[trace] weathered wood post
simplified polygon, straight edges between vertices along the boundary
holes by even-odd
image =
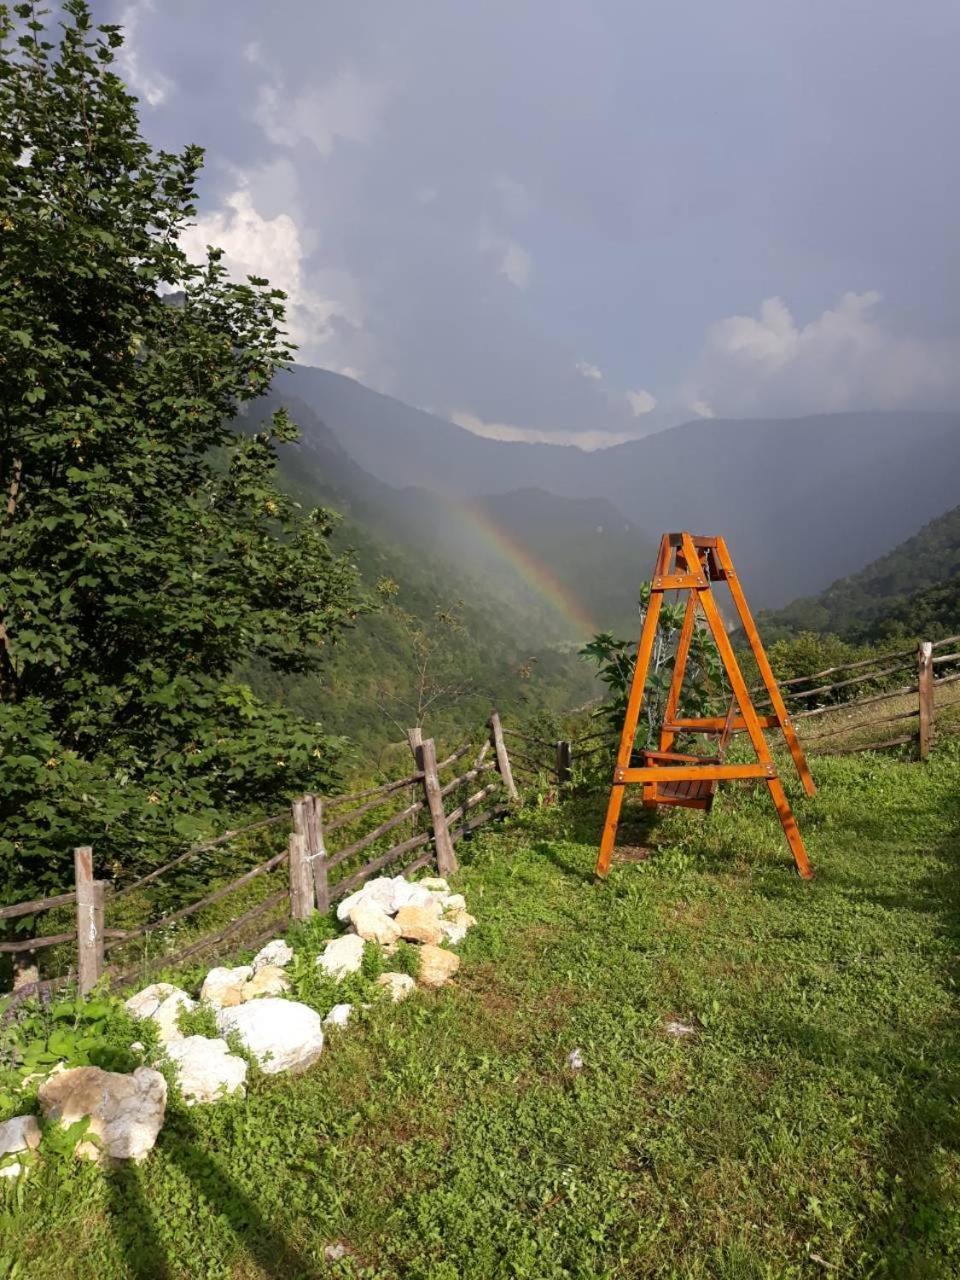
[[[104,967],[104,882],[93,879],[93,850],[89,845],[74,848],[78,951],[78,987],[81,995],[87,995],[102,978]]]
[[[504,737],[498,711],[493,711],[488,723],[491,730],[498,768],[504,783],[508,796],[512,800],[517,800],[519,796],[513,777],[510,763],[505,744]]]
[[[920,642],[918,649],[919,734],[919,758],[923,762],[928,758],[932,747],[934,734],[934,696],[932,642]]]
[[[308,818],[308,825],[310,849],[309,856],[312,873],[315,904],[318,911],[325,913],[329,910],[330,902],[327,857],[323,828],[323,813],[322,798],[316,794],[306,798],[310,801],[310,810]]]
[[[314,893],[311,868],[308,852],[308,796],[293,803],[292,810],[292,831],[289,838],[288,859],[291,917],[296,920],[308,919],[312,913],[314,904]]]
[[[458,864],[446,819],[438,774],[435,742],[431,737],[418,742],[415,747],[411,738],[418,770],[423,774],[424,792],[432,823],[436,850],[438,872],[442,877],[458,871]]]
[[[562,786],[571,781],[572,774],[571,769],[571,742],[563,740],[556,742],[556,770],[558,785]]]

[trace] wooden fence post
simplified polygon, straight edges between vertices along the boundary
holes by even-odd
[[[330,903],[328,873],[326,863],[327,855],[323,830],[323,816],[322,797],[315,795],[308,797],[311,803],[308,827],[310,834],[310,851],[309,855],[312,872],[315,904],[318,911],[325,913],[329,910]]]
[[[311,865],[309,859],[309,797],[305,797],[292,804],[292,830],[289,842],[289,874],[291,917],[299,920],[308,919],[314,907],[314,893]]]
[[[424,791],[432,822],[436,849],[438,873],[443,877],[458,871],[458,863],[447,825],[438,774],[435,742],[431,737],[419,743],[415,749],[417,765],[423,774]]]
[[[519,796],[514,780],[498,712],[494,711],[490,717],[489,724],[492,734],[498,768],[504,783],[508,796],[512,800],[517,800]]]
[[[928,758],[932,746],[934,733],[934,695],[932,649],[932,642],[921,642],[918,647],[919,734],[919,757],[922,762]]]
[[[94,988],[103,975],[104,963],[104,882],[93,879],[93,850],[89,845],[74,848],[78,951],[78,986],[80,994],[85,996]]]
[[[556,770],[558,785],[562,786],[571,781],[571,745],[569,741],[559,740],[556,744]]]

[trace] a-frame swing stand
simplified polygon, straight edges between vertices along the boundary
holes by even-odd
[[[718,781],[755,778],[765,780],[800,875],[808,880],[813,874],[803,842],[762,730],[772,728],[782,731],[807,795],[814,796],[816,789],[803,752],[774,677],[723,538],[700,538],[683,531],[662,536],[624,721],[596,869],[598,875],[605,876],[610,867],[626,784],[642,784],[645,807],[667,804],[709,809]],[[689,594],[677,646],[671,683],[665,705],[658,750],[644,750],[640,767],[632,766],[635,737],[665,591],[686,590]],[[726,717],[684,718],[678,717],[679,698],[699,607],[702,611],[733,690]],[[756,712],[712,592],[711,582],[726,582],[771,703],[770,713],[761,715]],[[677,733],[698,733],[719,736],[718,750],[714,756],[699,756],[671,751]],[[745,729],[757,758],[755,763],[727,764],[723,757],[729,735]]]

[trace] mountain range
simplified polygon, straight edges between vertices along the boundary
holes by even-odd
[[[319,421],[360,469],[395,490],[415,489],[451,503],[482,502],[497,522],[510,518],[550,555],[539,525],[549,507],[551,525],[561,524],[579,510],[588,528],[587,508],[564,508],[543,497],[534,513],[528,491],[563,499],[609,503],[596,523],[606,529],[620,521],[622,534],[636,537],[636,550],[623,566],[623,608],[632,609],[638,581],[651,573],[650,549],[663,530],[682,528],[725,535],[753,605],[774,608],[821,590],[840,577],[854,573],[956,503],[960,470],[960,414],[897,411],[833,414],[791,419],[700,419],[630,442],[590,453],[569,445],[507,443],[482,437],[327,370],[298,365],[276,383],[275,394],[299,400],[314,416],[302,424],[306,449],[314,445],[314,421]],[[577,567],[608,561],[607,547],[598,544],[595,557],[584,548]],[[579,574],[575,590],[586,590],[591,573]],[[568,562],[564,553],[551,557],[554,566]],[[617,620],[605,615],[596,619],[602,626]]]

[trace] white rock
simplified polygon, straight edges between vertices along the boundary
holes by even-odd
[[[346,923],[353,908],[362,901],[375,903],[389,915],[394,914],[398,908],[395,898],[395,881],[388,877],[379,877],[369,881],[358,890],[346,898],[338,905],[337,916],[340,921]]]
[[[338,981],[349,974],[359,971],[362,961],[364,946],[364,941],[358,934],[349,934],[327,942],[323,954],[317,958],[316,964]]]
[[[256,1059],[265,1073],[275,1074],[285,1071],[304,1071],[321,1055],[324,1042],[321,1017],[313,1010],[298,1002],[268,996],[239,1006],[221,1009],[217,1014],[218,1028],[224,1037],[235,1030],[245,1047]]]
[[[457,911],[466,911],[466,902],[463,894],[448,894],[441,894],[439,898],[444,914],[448,914]]]
[[[393,879],[394,891],[394,913],[404,906],[419,907],[428,907],[434,900],[434,895],[420,884],[415,884],[408,881],[401,875]]]
[[[424,877],[415,883],[420,887],[426,889],[432,893],[449,893],[449,885],[447,880],[441,877]]]
[[[252,966],[247,965],[234,968],[217,967],[209,971],[201,989],[201,998],[217,1008],[231,1007],[242,1004],[244,987],[253,975]]]
[[[678,1020],[668,1020],[664,1026],[665,1033],[676,1038],[691,1038],[697,1036],[697,1028],[695,1025]]]
[[[578,1046],[568,1054],[567,1063],[571,1071],[578,1072],[582,1070],[584,1066],[584,1061],[582,1051]]]
[[[350,911],[349,920],[357,935],[363,939],[385,945],[393,944],[400,938],[400,931],[392,919],[376,902],[362,898]]]
[[[454,946],[462,942],[466,936],[468,930],[466,925],[462,924],[458,924],[446,919],[442,919],[439,923],[443,940]]]
[[[262,968],[269,965],[283,968],[292,961],[294,953],[292,947],[283,939],[270,940],[257,954],[251,963],[254,975]]]
[[[243,1092],[247,1074],[247,1063],[240,1057],[231,1053],[225,1040],[193,1035],[167,1045],[167,1057],[174,1063],[180,1088],[186,1102],[190,1104],[214,1102],[229,1093]]]
[[[377,980],[377,985],[387,988],[394,1003],[401,1001],[411,994],[415,987],[414,979],[409,974],[394,972],[380,974]]]
[[[332,1244],[326,1245],[324,1249],[324,1257],[326,1261],[337,1261],[341,1260],[346,1256],[347,1252],[346,1246],[341,1243]]]
[[[349,1003],[341,1003],[334,1006],[323,1021],[323,1026],[346,1027],[353,1013],[353,1005]]]
[[[125,1008],[137,1019],[149,1019],[157,1024],[160,1040],[166,1043],[183,1037],[178,1024],[181,1010],[193,1010],[197,1003],[182,989],[166,983],[157,983],[149,986],[125,1002]]]
[[[41,1132],[36,1116],[27,1115],[12,1118],[0,1124],[0,1160],[5,1156],[35,1149],[40,1144]],[[18,1176],[25,1167],[19,1160],[0,1166],[0,1177],[13,1178]]]
[[[87,1066],[68,1070],[50,1079],[40,1086],[38,1097],[44,1116],[67,1127],[85,1117],[91,1117],[87,1135],[77,1146],[76,1155],[95,1160],[108,1158],[142,1160],[152,1148],[163,1123],[167,1092],[166,1082],[159,1072],[147,1067],[139,1067],[131,1074],[108,1072],[97,1067]]]
[[[241,994],[243,1002],[263,996],[273,996],[280,995],[290,990],[291,983],[280,966],[268,965],[255,972],[252,978],[244,984]]]

